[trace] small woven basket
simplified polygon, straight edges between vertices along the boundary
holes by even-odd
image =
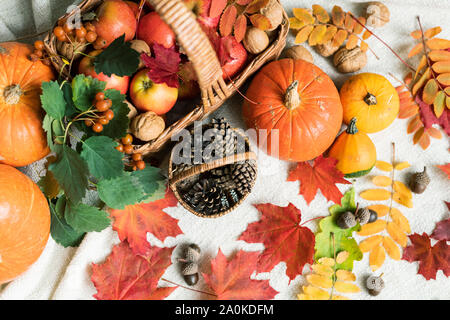
[[[283,9],[283,20],[277,31],[279,36],[261,53],[253,58],[240,74],[233,78],[233,82],[227,84],[223,79],[221,66],[214,50],[208,38],[199,25],[194,14],[189,10],[182,0],[147,0],[164,21],[170,26],[176,35],[178,42],[192,63],[197,76],[201,92],[201,104],[182,118],[165,129],[158,138],[143,145],[135,146],[134,152],[145,155],[159,151],[171,137],[196,121],[204,118],[217,109],[233,94],[241,87],[243,83],[265,63],[278,57],[285,45],[289,27],[289,21],[286,13]],[[45,48],[51,59],[53,65],[63,76],[70,78],[70,72],[66,67],[58,48],[58,41],[53,32],[49,32],[44,41]],[[82,14],[91,10],[104,0],[84,0],[78,5]],[[59,19],[65,19],[76,13],[72,11]]]
[[[229,209],[218,213],[209,215],[198,212],[187,203],[180,192],[178,185],[185,180],[218,168],[246,161],[252,160],[256,161],[257,157],[255,153],[251,151],[249,142],[247,137],[238,130],[234,129],[234,132],[242,138],[245,142],[245,151],[240,153],[236,153],[232,155],[225,156],[225,157],[208,162],[195,165],[186,170],[179,172],[175,171],[175,166],[173,160],[175,148],[173,148],[170,156],[168,169],[169,181],[169,186],[182,206],[190,212],[200,217],[207,218],[218,218],[236,209],[246,198],[248,196],[256,181],[257,175],[257,167],[255,167],[256,172],[250,185],[250,191],[240,197]]]

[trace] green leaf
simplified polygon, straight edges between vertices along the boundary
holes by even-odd
[[[132,172],[132,177],[136,179],[143,187],[144,193],[139,201],[146,200],[146,203],[150,198],[150,201],[155,201],[164,198],[165,194],[165,179],[160,173],[160,169],[155,167],[147,166],[144,170],[140,170]]]
[[[70,205],[66,206],[65,214],[65,218],[68,224],[76,230],[80,232],[89,232],[94,231],[99,232],[109,226],[111,221],[107,212],[100,210],[97,208],[84,204],[79,204],[77,205]]]
[[[61,197],[57,200],[56,206],[50,202],[49,204],[51,215],[51,234],[53,239],[58,243],[65,247],[74,246],[78,246],[81,242],[85,233],[74,230],[71,226],[68,225],[64,218],[65,198]]]
[[[320,230],[316,235],[315,252],[315,259],[317,260],[323,257],[328,257],[333,258],[335,252],[345,251],[349,251],[349,258],[341,264],[337,264],[337,269],[353,270],[353,261],[357,260],[357,261],[361,260],[363,256],[356,241],[352,236],[353,232],[360,230],[360,226],[358,223],[355,227],[347,229],[342,229],[335,223],[341,213],[348,211],[354,212],[356,208],[354,198],[355,200],[355,192],[354,188],[352,188],[345,193],[341,201],[341,205],[334,205],[329,208],[330,216],[327,217],[320,220],[319,224]]]
[[[77,113],[77,111],[73,101],[73,96],[72,87],[70,82],[64,82],[62,89],[66,103],[67,103],[65,114],[66,117],[70,118]]]
[[[40,97],[41,101],[42,107],[46,112],[49,115],[53,118],[57,120],[61,120],[65,114],[66,104],[63,93],[59,86],[58,82],[54,81],[48,82],[42,82],[42,93]]]
[[[93,104],[94,99],[96,94],[101,91],[104,91],[106,84],[105,82],[95,79],[90,76],[86,76],[82,74],[79,74],[73,79],[72,84],[72,89],[73,97],[72,95],[73,102],[76,108],[81,111],[85,111],[89,109]]]
[[[58,182],[54,177],[53,173],[51,171],[47,171],[45,176],[41,177],[41,179],[37,183],[41,190],[47,198],[52,199],[56,198],[60,192],[60,188]]]
[[[123,174],[119,177],[107,180],[103,180],[98,183],[98,193],[101,200],[105,202],[105,204],[111,208],[116,209],[124,209],[125,206],[129,205],[133,205],[139,202],[145,196],[144,188],[135,177],[134,178],[130,172],[123,172]]]
[[[122,158],[123,154],[114,148],[117,147],[118,143],[108,137],[102,136],[95,136],[86,140],[83,144],[83,148],[80,156],[85,160],[89,168],[91,174],[98,179],[110,179],[121,175],[124,168]]]
[[[104,50],[100,54],[94,58],[94,62],[95,72],[98,74],[103,73],[109,77],[113,74],[120,77],[133,75],[138,70],[140,54],[135,50],[131,48],[131,44],[129,42],[125,42],[125,33],[122,36],[116,39]]]
[[[76,151],[65,145],[63,145],[60,153],[58,153],[58,161],[49,165],[49,170],[52,171],[56,179],[65,193],[67,197],[71,202],[76,204],[80,202],[86,193],[88,186],[88,168],[85,162]]]

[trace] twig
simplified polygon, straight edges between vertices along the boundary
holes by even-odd
[[[307,223],[315,220],[320,219],[327,217],[328,216],[318,216],[320,217],[316,217],[305,221],[300,224],[300,226],[302,226]]]
[[[391,189],[390,202],[388,214],[386,218],[386,224],[387,224],[391,214],[393,202],[394,188],[395,170],[395,144],[396,143],[392,142],[392,166],[393,166],[391,178]]]
[[[166,282],[167,282],[180,287],[185,289],[199,293],[201,293],[217,297],[217,295],[215,294],[200,290],[190,288],[176,283],[172,281],[168,280],[164,278],[159,279]]]

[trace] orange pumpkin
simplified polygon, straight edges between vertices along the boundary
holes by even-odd
[[[265,148],[267,143],[267,152],[275,156],[277,146],[273,145],[275,142],[279,146],[279,159],[294,161],[304,161],[313,159],[323,153],[333,142],[342,124],[342,108],[338,92],[332,80],[320,68],[303,60],[283,59],[270,63],[261,69],[254,78],[246,94],[247,99],[243,106],[243,115],[248,127],[258,130],[267,129],[267,139],[259,139],[259,146]],[[278,129],[279,140],[272,141],[272,135],[276,135]]]
[[[0,43],[0,159],[0,163],[8,164],[14,166],[25,166],[46,156],[49,152],[46,139],[46,135],[42,127],[43,112],[40,101],[41,87],[41,82],[53,80],[54,75],[51,69],[40,61],[31,62],[28,57],[33,51],[32,46],[14,42]]]
[[[37,185],[25,175],[11,166],[0,164],[0,284],[10,281],[28,269],[30,265],[36,261],[41,254],[48,240],[50,229],[50,214],[47,201]]]

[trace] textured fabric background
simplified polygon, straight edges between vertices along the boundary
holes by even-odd
[[[293,164],[275,159],[260,153],[258,161],[260,174],[253,192],[237,210],[219,219],[207,220],[199,218],[186,211],[180,206],[166,210],[169,215],[180,220],[179,225],[184,233],[176,238],[169,238],[163,243],[149,235],[148,239],[153,245],[166,246],[195,242],[201,247],[203,254],[201,268],[203,272],[209,270],[209,260],[216,256],[219,246],[227,256],[239,249],[250,251],[263,249],[263,244],[250,244],[236,240],[249,224],[259,219],[259,214],[251,204],[268,202],[283,206],[292,201],[301,211],[303,220],[325,215],[330,204],[320,193],[308,206],[302,197],[298,195],[299,182],[286,182],[288,170]],[[96,291],[90,280],[92,263],[101,263],[108,255],[113,245],[118,243],[118,236],[109,228],[100,233],[89,233],[78,248],[63,248],[50,239],[46,249],[40,259],[23,275],[3,288],[0,294],[0,299],[91,299]],[[406,136],[407,121],[397,119],[389,128],[370,136],[377,147],[378,159],[391,161],[391,141],[397,144],[397,160],[408,161],[413,165],[407,172],[428,166],[432,182],[425,193],[414,197],[414,209],[400,208],[409,219],[414,233],[432,232],[435,223],[450,216],[442,200],[450,201],[450,183],[434,165],[449,162],[448,139],[433,142],[426,152],[412,144],[412,136]],[[415,16],[420,15],[425,28],[439,25],[443,28],[442,37],[450,38],[450,27],[448,20],[450,9],[448,0],[385,1],[391,12],[391,22],[384,27],[374,31],[405,58],[413,43],[408,33],[418,28]],[[404,261],[393,261],[388,258],[377,274],[384,272],[386,287],[380,296],[371,297],[363,290],[358,294],[348,295],[353,299],[450,299],[450,279],[438,272],[436,280],[427,281],[417,273],[418,264]],[[62,0],[14,0],[0,2],[0,41],[7,41],[27,34],[46,30],[72,1]],[[406,69],[385,46],[372,37],[368,42],[381,60],[368,53],[369,62],[363,71],[383,74],[396,86],[396,81],[388,75],[389,71],[400,79],[405,73]],[[286,263],[280,263],[269,273],[255,275],[257,279],[270,279],[270,285],[279,292],[276,299],[294,299],[306,280],[301,276],[290,282],[285,273]],[[365,9],[364,1],[281,0],[289,16],[293,7],[309,7],[314,3],[320,4],[330,11],[334,3],[360,16]],[[240,113],[242,100],[238,96],[229,100],[215,115],[226,117],[236,127],[244,127]],[[332,77],[339,88],[348,76],[336,72],[331,61],[313,53],[315,63]],[[368,264],[368,254],[363,260],[355,263],[355,272],[358,276],[357,283],[362,286],[365,278],[371,273]],[[180,288],[171,293],[170,299],[206,299],[206,296]],[[173,256],[174,263],[163,277],[182,284],[183,280],[179,273],[175,260],[181,254],[177,248]],[[374,170],[369,176],[358,179],[354,185],[358,192],[370,186],[370,179],[378,170]],[[40,169],[34,168],[25,172],[36,175]],[[308,227],[316,231],[316,223],[309,223]],[[366,206],[365,201],[357,196],[356,200]],[[351,186],[341,185],[341,192],[346,190]],[[204,283],[201,279],[197,287],[204,288]],[[400,180],[407,176],[406,172],[400,174]],[[294,42],[291,34],[289,42]],[[412,63],[418,64],[413,58]]]

